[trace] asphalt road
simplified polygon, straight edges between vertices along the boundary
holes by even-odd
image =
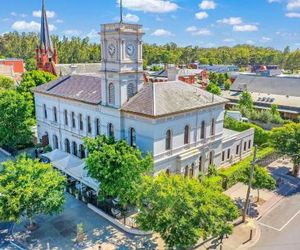
[[[261,236],[259,242],[253,247],[250,249],[257,250],[300,250],[300,190],[299,188],[295,190],[287,197],[280,202],[263,217],[259,221],[261,229]]]

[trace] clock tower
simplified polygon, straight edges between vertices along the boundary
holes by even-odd
[[[142,30],[142,26],[137,24],[127,24],[120,22],[121,23],[105,24],[101,26],[101,47],[102,55],[101,57],[102,61],[101,68],[102,82],[101,87],[102,101],[102,105],[110,106],[115,108],[119,108],[140,90],[143,84],[143,71],[142,48],[142,38],[144,34]]]

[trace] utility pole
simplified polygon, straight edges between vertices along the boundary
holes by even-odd
[[[249,201],[251,189],[253,176],[254,174],[254,169],[256,162],[257,145],[255,145],[254,152],[253,160],[251,164],[250,176],[249,180],[247,193],[244,208],[243,213],[243,217],[242,222],[244,223],[246,220],[247,212],[249,205],[250,199]]]

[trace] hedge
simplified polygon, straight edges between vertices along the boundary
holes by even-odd
[[[222,188],[225,190],[231,187],[240,181],[239,180],[239,179],[244,168],[250,165],[253,159],[253,154],[252,154],[241,161],[235,164],[228,168],[222,169],[221,168],[217,177],[220,176],[222,179],[222,181],[218,180],[220,184],[221,182],[222,184]],[[275,149],[270,147],[267,147],[257,151],[257,160],[261,160],[275,153]],[[217,182],[218,181],[214,182],[217,183]]]

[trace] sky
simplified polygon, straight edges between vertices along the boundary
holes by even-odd
[[[143,41],[150,43],[164,44],[170,42],[174,42],[181,46],[195,45],[202,47],[233,46],[237,44],[247,44],[282,49],[289,45],[292,50],[300,48],[300,0],[123,0],[124,10],[123,14],[125,22],[142,24],[146,34]],[[98,34],[101,24],[119,21],[119,0],[45,0],[51,34],[70,37],[74,36],[89,37],[92,42],[99,42],[100,38]],[[0,13],[0,34],[12,31],[27,32],[39,32],[41,0],[9,0],[1,4]]]

